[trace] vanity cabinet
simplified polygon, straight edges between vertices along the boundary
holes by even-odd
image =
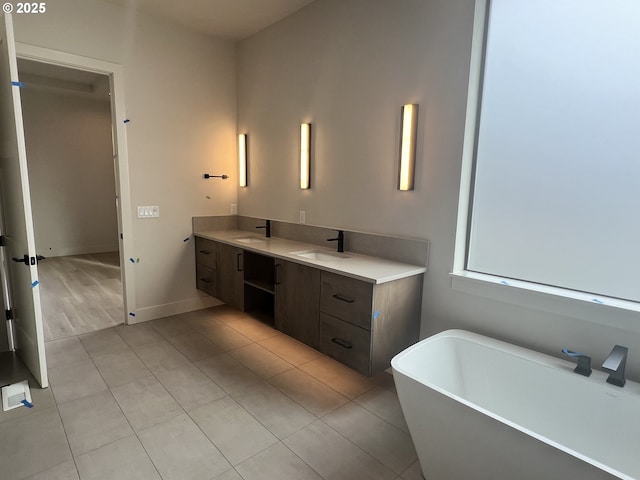
[[[244,254],[242,249],[218,242],[214,242],[217,254],[217,266],[216,293],[215,297],[229,305],[242,310],[244,302],[243,278],[243,258]]]
[[[212,296],[216,296],[217,271],[216,270],[217,265],[216,242],[204,238],[196,237],[196,288]]]
[[[319,315],[320,326],[319,351],[335,359],[359,372],[370,376],[388,368],[392,357],[419,339],[419,331],[422,284],[422,274],[380,284],[373,284],[328,272],[322,271],[321,276]]]
[[[238,309],[243,309],[243,274],[242,270],[243,254],[242,249],[196,236],[196,288]]]
[[[316,349],[319,345],[319,304],[321,271],[315,268],[283,260],[277,259],[275,266],[275,327],[284,333]]]
[[[287,260],[220,242],[196,237],[196,258],[197,288],[240,310],[248,312],[286,334],[310,346],[365,375],[371,376],[389,368],[392,357],[419,339],[423,274],[418,274],[377,284],[356,279],[352,277]]]

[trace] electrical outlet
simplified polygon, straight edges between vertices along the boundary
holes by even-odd
[[[237,204],[233,203],[232,205],[231,203],[231,210],[230,208],[231,214],[237,214]]]
[[[304,211],[300,211],[299,214],[299,223],[304,224],[306,223],[306,212]]]
[[[154,218],[159,217],[159,206],[137,206],[137,214],[138,218]]]

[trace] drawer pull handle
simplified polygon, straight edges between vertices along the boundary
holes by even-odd
[[[200,253],[206,255],[210,255],[212,252],[208,250],[199,250]]]
[[[353,346],[351,342],[335,337],[331,339],[332,342],[346,349],[351,349]]]
[[[354,303],[355,300],[351,298],[344,296],[340,294],[334,294],[333,297],[334,298],[341,301],[348,303]]]
[[[201,281],[205,283],[211,283],[211,279],[209,278],[200,278]]]

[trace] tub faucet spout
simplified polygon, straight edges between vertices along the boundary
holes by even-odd
[[[628,348],[618,345],[616,345],[602,365],[603,369],[609,372],[611,372],[607,380],[608,383],[621,387],[625,386],[625,369],[628,352]]]

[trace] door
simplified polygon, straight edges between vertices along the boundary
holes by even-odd
[[[22,113],[12,18],[10,14],[4,14],[0,27],[0,187],[3,209],[6,256],[14,261],[8,261],[11,285],[16,345],[16,352],[38,382],[43,388],[48,386],[38,274],[32,218],[27,167],[26,148],[23,128]]]

